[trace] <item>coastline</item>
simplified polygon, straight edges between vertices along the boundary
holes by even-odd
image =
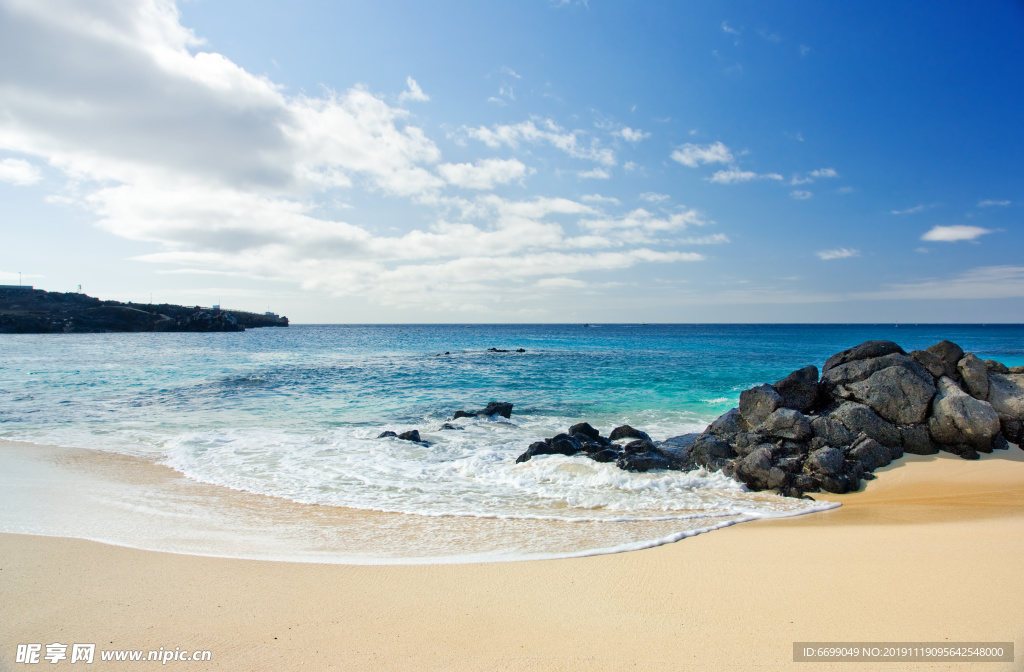
[[[647,550],[572,559],[452,565],[357,566],[222,559],[138,550],[76,539],[0,534],[0,602],[8,606],[0,623],[1,669],[11,668],[17,643],[96,642],[99,648],[150,649],[179,646],[213,651],[202,669],[593,670],[651,669],[656,670],[894,669],[891,663],[793,664],[793,641],[1014,641],[1017,663],[989,663],[984,669],[1018,670],[1024,649],[1024,626],[1019,619],[1024,582],[1018,559],[1024,555],[1024,451],[1013,447],[971,463],[949,455],[904,457],[884,469],[859,492],[825,497],[844,506],[814,515],[749,522]],[[971,663],[937,663],[920,669],[979,669]]]

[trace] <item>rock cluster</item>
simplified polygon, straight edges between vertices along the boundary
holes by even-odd
[[[513,406],[512,402],[495,402],[493,401],[488,403],[484,409],[473,411],[457,410],[452,419],[457,419],[467,417],[489,417],[494,415],[498,415],[505,418],[510,418]]]
[[[516,460],[522,462],[540,454],[580,454],[633,471],[703,468],[723,471],[755,490],[773,490],[793,497],[816,491],[839,493],[855,490],[876,469],[907,453],[932,454],[944,450],[968,459],[978,459],[978,453],[1019,445],[1024,437],[1024,367],[1008,368],[999,362],[981,359],[948,341],[909,354],[892,341],[869,341],[828,358],[820,373],[815,366],[805,367],[770,385],[761,385],[740,393],[739,406],[722,415],[700,435],[685,435],[657,443],[638,430],[628,427],[617,428],[606,440],[586,422],[569,428],[568,432],[533,444]],[[632,439],[627,443],[615,443],[619,438]]]
[[[536,455],[558,454],[567,455],[583,454],[598,462],[614,462],[619,468],[630,471],[643,472],[655,469],[688,470],[696,467],[689,459],[683,442],[676,443],[662,442],[655,444],[647,433],[627,425],[619,426],[612,430],[607,438],[588,423],[584,422],[569,427],[567,432],[531,444],[527,450],[517,458],[516,463],[526,462]],[[697,435],[691,435],[690,440],[695,439]]]

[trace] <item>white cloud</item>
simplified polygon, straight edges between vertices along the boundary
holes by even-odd
[[[1011,200],[983,200],[978,202],[978,207],[1008,206],[1011,204]]]
[[[517,74],[514,70],[506,66],[501,68],[502,73],[513,77],[517,79],[522,79],[521,75]]]
[[[541,288],[560,288],[579,289],[587,287],[587,283],[577,279],[562,277],[554,277],[540,279],[534,284]]]
[[[691,225],[703,226],[708,223],[700,212],[694,209],[687,209],[664,216],[659,216],[642,208],[637,208],[622,217],[616,218],[592,219],[580,221],[581,226],[594,231],[625,230],[639,230],[647,233],[664,232],[684,229]]]
[[[635,144],[651,135],[649,132],[644,132],[638,129],[633,129],[629,127],[624,127],[615,133],[628,142]]]
[[[410,75],[407,79],[407,90],[402,92],[399,96],[399,102],[404,102],[408,100],[415,101],[429,101],[430,99],[428,95],[422,91],[421,87],[418,84]]]
[[[953,242],[965,240],[973,240],[983,235],[988,234],[994,231],[980,227],[967,225],[951,225],[949,226],[935,226],[921,237],[922,240],[944,242]]]
[[[452,164],[446,163],[437,165],[438,172],[450,184],[464,188],[480,190],[489,190],[500,184],[504,184],[521,179],[528,173],[525,165],[516,159],[503,160],[499,159],[484,159],[475,164],[467,163]]]
[[[728,25],[727,21],[723,21],[722,26],[723,31],[729,34],[736,35],[736,36],[740,35],[740,31]]]
[[[0,5],[0,44],[20,58],[0,60],[0,150],[37,157],[62,173],[75,185],[60,198],[93,214],[99,227],[121,237],[158,244],[160,251],[138,257],[172,271],[231,273],[286,282],[339,295],[357,295],[382,305],[469,310],[519,296],[526,302],[537,279],[625,269],[642,264],[700,261],[702,254],[649,248],[636,232],[649,236],[680,228],[694,218],[686,213],[664,217],[636,215],[636,226],[569,228],[580,218],[595,220],[603,216],[588,204],[557,197],[514,201],[487,194],[470,199],[446,195],[449,184],[478,190],[520,179],[529,171],[519,160],[483,159],[444,164],[437,145],[399,109],[362,86],[315,95],[290,95],[266,77],[253,75],[220,54],[200,51],[204,43],[182,24],[171,0],[120,0],[116,2],[27,1]],[[613,167],[615,154],[581,131],[566,131],[550,120],[533,120],[519,124],[466,130],[489,146],[547,143],[571,156]],[[357,224],[318,217],[322,203],[348,199],[351,192],[365,192],[406,208],[394,210],[400,218],[431,223],[386,237]],[[8,172],[27,174],[16,158],[1,163]],[[405,100],[415,100],[422,91],[410,77]]]
[[[821,260],[829,260],[847,258],[859,256],[859,251],[855,249],[845,248],[837,248],[837,249],[817,251],[816,254]]]
[[[754,180],[765,179],[781,181],[783,179],[781,175],[774,173],[760,174],[749,171],[744,171],[736,167],[732,167],[726,170],[720,170],[707,180],[713,183],[724,184],[732,184],[746,182]]]
[[[920,205],[901,210],[892,210],[890,214],[899,215],[912,214],[922,212],[927,208],[922,204]]]
[[[712,144],[702,145],[687,143],[672,152],[671,159],[689,167],[695,168],[702,164],[718,163],[731,164],[734,158],[728,147],[719,141]]]
[[[644,192],[639,195],[640,199],[651,203],[655,203],[662,202],[668,200],[671,196],[654,192]]]
[[[595,193],[596,194],[584,195],[579,199],[585,202],[606,203],[617,205],[621,204],[620,200],[616,198],[603,196]]]
[[[39,168],[24,160],[9,158],[0,161],[0,181],[11,183],[18,186],[25,186],[34,184],[40,181],[42,178]]]
[[[813,197],[813,193],[808,191],[802,190],[794,190],[790,192],[791,197],[798,200],[805,200],[809,199]]]
[[[533,144],[547,143],[575,158],[591,160],[606,166],[614,166],[617,162],[614,152],[610,149],[601,147],[599,141],[594,137],[586,144],[582,139],[585,134],[579,130],[568,132],[550,119],[531,120],[511,125],[495,125],[489,128],[483,126],[475,128],[463,127],[463,132],[470,137],[480,141],[493,149],[505,145],[515,148],[522,142]]]
[[[638,166],[639,165],[632,161],[628,161],[623,165],[623,169],[627,172],[631,172],[637,169]]]
[[[817,169],[810,172],[809,175],[815,178],[837,178],[838,174],[836,170],[832,168],[823,168],[821,169]]]
[[[609,179],[611,176],[609,172],[603,168],[597,167],[586,171],[580,171],[577,173],[578,177],[594,179]]]
[[[808,45],[801,44],[799,48],[800,53],[801,57],[807,56],[812,50]]]

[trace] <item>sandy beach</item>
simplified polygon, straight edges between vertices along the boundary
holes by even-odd
[[[209,649],[210,662],[168,664],[223,670],[361,669],[414,670],[679,670],[896,669],[892,663],[793,663],[793,641],[1014,641],[1017,663],[913,663],[914,669],[1021,669],[1024,532],[1024,452],[1014,448],[970,462],[949,456],[907,456],[885,468],[861,492],[827,497],[844,505],[832,511],[789,519],[749,522],[649,550],[577,559],[460,565],[356,566],[221,559],[145,551],[74,539],[6,534],[0,536],[1,669],[12,669],[17,643],[96,643],[99,649]],[[94,669],[119,668],[155,663],[97,662]]]

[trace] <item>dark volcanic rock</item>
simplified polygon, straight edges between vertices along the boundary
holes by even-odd
[[[916,350],[909,353],[909,355],[924,367],[936,380],[942,376],[947,374],[946,365],[942,359],[937,355],[931,352],[924,350]]]
[[[831,446],[827,446],[810,452],[804,464],[804,468],[809,472],[827,476],[835,476],[842,473],[844,464],[845,454],[841,449]]]
[[[573,425],[569,428],[567,433],[570,435],[574,435],[581,434],[595,440],[600,438],[600,432],[588,423],[584,422]]]
[[[876,358],[891,354],[905,354],[904,350],[894,342],[882,340],[868,341],[834,355],[826,361],[822,369],[822,378],[833,368],[851,362],[866,359]]]
[[[396,438],[403,440],[412,441],[417,443],[422,442],[418,430],[413,429],[409,431],[398,434]]]
[[[988,359],[983,361],[989,371],[993,373],[1007,374],[1011,373],[1010,369],[1003,364],[994,360]]]
[[[862,403],[870,407],[887,421],[898,424],[916,424],[925,421],[928,408],[936,389],[933,377],[920,363],[906,355],[895,353],[876,358],[852,361],[835,367],[823,376],[823,383],[832,388],[837,396]]]
[[[866,405],[853,402],[844,402],[829,415],[830,418],[841,423],[849,430],[855,434],[863,433],[881,443],[890,446],[898,446],[902,443],[899,431],[895,426],[882,418]]]
[[[690,450],[690,454],[696,465],[706,468],[711,471],[720,470],[727,461],[737,456],[731,445],[727,442],[713,435],[703,433],[695,442]]]
[[[1024,374],[1005,374],[991,373],[989,377],[989,390],[988,401],[996,411],[1001,419],[1024,421]]]
[[[892,450],[862,433],[848,451],[850,458],[860,464],[867,472],[889,464],[893,460]]]
[[[462,430],[465,428],[455,425],[451,424],[446,422],[447,423],[443,423],[440,429],[443,430]]]
[[[963,389],[973,397],[982,401],[987,400],[989,392],[989,367],[973,353],[968,353],[958,362],[957,369],[963,384]]]
[[[494,415],[498,415],[505,418],[510,418],[513,406],[512,402],[495,402],[493,401],[488,403],[485,408],[475,411],[469,411],[459,410],[453,415],[453,419],[476,417],[489,417]]]
[[[765,384],[743,391],[740,395],[739,412],[743,419],[751,426],[756,426],[762,423],[769,415],[782,406],[783,400],[781,396],[771,385]]]
[[[706,431],[718,437],[728,439],[742,432],[746,432],[750,429],[750,425],[743,417],[740,413],[738,408],[734,408],[721,416],[712,423]]]
[[[957,364],[964,357],[964,351],[956,344],[947,340],[943,340],[925,350],[937,356],[943,363],[943,374],[957,382],[959,375],[957,368]]]
[[[927,425],[912,425],[910,426],[904,426],[899,428],[903,449],[906,453],[924,455],[936,454],[939,450],[934,444],[929,431]]]
[[[801,441],[809,439],[812,435],[811,423],[807,417],[798,411],[788,408],[779,408],[766,418],[762,426],[772,437]]]
[[[645,440],[649,442],[651,441],[650,436],[644,432],[627,425],[623,425],[613,429],[609,436],[610,441],[615,441],[628,438]]]
[[[398,437],[398,434],[396,432],[388,430],[381,433],[376,438]]]
[[[773,387],[782,398],[782,406],[805,413],[811,410],[817,405],[820,391],[818,381],[819,373],[816,366],[808,366],[791,373],[787,376],[773,384]]]
[[[790,474],[774,464],[771,445],[762,445],[743,458],[733,463],[733,476],[754,490],[762,490],[778,488],[784,488],[789,484]]]
[[[527,450],[517,458],[516,462],[519,463],[530,460],[533,456],[542,455],[560,454],[569,456],[574,455],[582,451],[582,446],[580,442],[574,438],[566,434],[559,434],[552,438],[544,441],[535,442],[529,446]]]
[[[849,429],[838,419],[833,418],[829,416],[818,416],[811,421],[812,429],[814,436],[823,440],[824,445],[841,446],[849,446],[856,438],[857,434]]]
[[[999,416],[991,405],[987,402],[976,399],[963,391],[949,377],[944,377],[939,380],[939,389],[928,424],[929,430],[934,441],[945,446],[968,445],[971,449],[983,452],[990,452],[993,440],[1000,431]]]

